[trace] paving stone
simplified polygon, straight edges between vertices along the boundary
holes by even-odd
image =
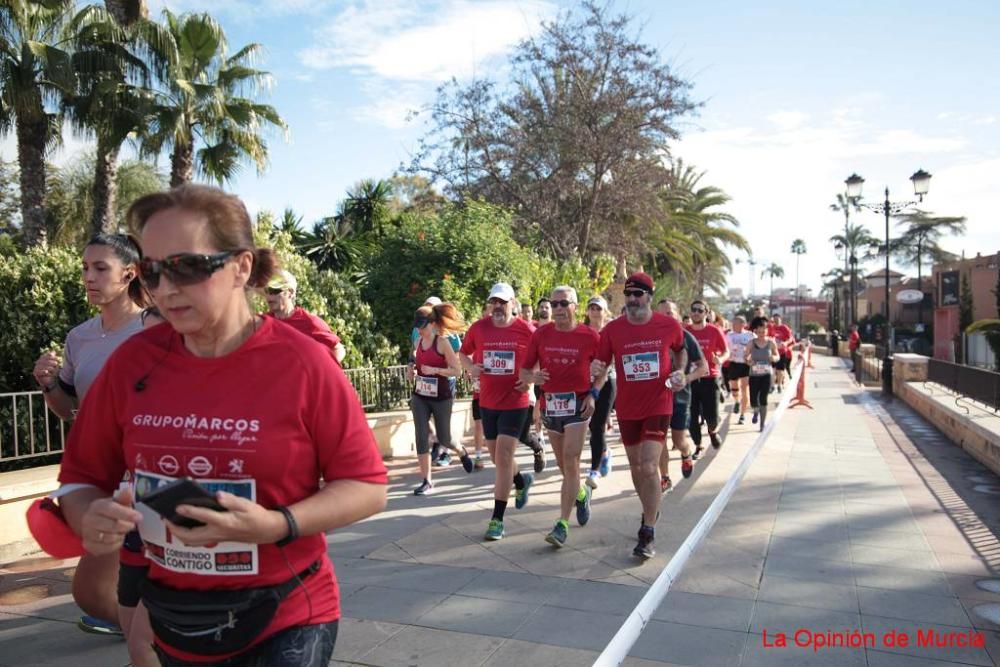
[[[831,629],[835,630],[860,628],[859,616],[857,612],[840,611],[793,605],[779,604],[758,600],[755,604],[751,621],[750,632],[760,634],[765,630],[770,634],[782,631],[791,637],[798,629],[803,628],[816,632]]]
[[[963,663],[949,662],[939,660],[920,658],[915,656],[890,653],[876,650],[867,650],[868,667],[959,667]]]
[[[957,598],[951,597],[859,587],[858,592],[861,613],[874,616],[898,618],[913,621],[964,627],[971,627],[970,619]]]
[[[513,665],[557,667],[579,667],[592,664],[600,654],[596,651],[590,651],[511,639],[507,639],[502,645],[481,667],[509,667]]]
[[[419,617],[417,624],[432,628],[499,637],[511,637],[527,620],[539,605],[453,595]]]
[[[744,632],[738,632],[651,620],[642,635],[628,655],[653,660],[668,660],[675,663],[690,665],[710,665],[714,667],[738,666],[748,635]]]
[[[418,591],[410,591],[373,586],[367,586],[352,595],[343,602],[343,613],[347,616],[359,619],[368,619],[406,624],[411,624],[432,608],[443,601],[448,596],[441,594],[429,593]]]
[[[994,663],[985,649],[952,645],[941,648],[934,646],[918,646],[918,631],[925,633],[932,631],[938,636],[946,636],[950,633],[965,633],[969,630],[947,626],[941,626],[925,623],[914,623],[900,620],[867,615],[862,615],[862,626],[865,632],[873,632],[878,639],[892,631],[905,634],[909,637],[909,645],[905,647],[896,646],[888,647],[879,639],[879,651],[936,660],[957,662],[965,664],[989,666]]]
[[[695,594],[671,590],[653,616],[655,620],[674,623],[744,632],[748,630],[753,607],[752,600]]]
[[[408,626],[392,623],[363,619],[355,619],[344,616],[339,622],[337,640],[335,646],[334,656],[335,660],[348,661],[359,659],[380,644],[405,629]]]
[[[930,595],[939,595],[948,596],[952,594],[948,581],[944,574],[939,571],[907,569],[856,563],[852,565],[856,584],[860,587],[877,588],[918,593]]]
[[[603,650],[625,620],[625,615],[607,614],[594,611],[583,611],[547,606],[542,606],[535,611],[512,637],[521,640],[598,651]]]
[[[767,602],[804,606],[848,612],[857,612],[859,608],[857,589],[854,585],[839,585],[816,581],[810,581],[773,575],[765,575],[762,580],[758,599]]]
[[[741,667],[769,666],[773,665],[795,667],[801,665],[805,667],[832,667],[847,666],[866,667],[865,649],[843,647],[827,648],[817,651],[810,647],[800,647],[795,645],[791,634],[788,639],[788,646],[782,647],[765,645],[762,636],[753,634],[749,636],[741,663]],[[775,639],[769,638],[768,643],[773,644]]]
[[[382,667],[418,667],[422,666],[445,667],[464,667],[470,665],[480,665],[490,658],[501,646],[504,642],[502,638],[432,629],[420,627],[406,627],[400,632],[389,638],[367,653],[362,661]]]
[[[554,577],[546,577],[525,573],[482,571],[477,576],[456,592],[463,596],[484,598],[540,605],[558,595],[568,580]]]

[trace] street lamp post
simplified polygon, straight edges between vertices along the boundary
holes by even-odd
[[[884,395],[891,396],[892,392],[890,303],[890,217],[923,200],[923,196],[928,192],[931,175],[920,168],[910,177],[914,190],[914,194],[918,197],[918,201],[891,202],[889,188],[885,187],[885,201],[878,204],[859,203],[864,179],[855,173],[845,180],[848,199],[862,207],[877,213],[883,213],[885,220],[885,321],[883,339],[884,346],[882,376]]]

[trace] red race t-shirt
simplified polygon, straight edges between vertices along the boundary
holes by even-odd
[[[794,342],[794,337],[791,329],[787,324],[782,324],[773,327],[773,335],[778,345],[779,351],[782,357],[791,358],[791,346]]]
[[[641,419],[652,416],[672,414],[673,393],[665,384],[672,370],[670,351],[679,352],[685,348],[681,325],[673,318],[654,312],[650,321],[641,325],[631,324],[626,317],[620,317],[610,322],[600,333],[600,343],[597,358],[608,364],[614,355],[617,375],[615,410],[621,419]]]
[[[300,307],[296,307],[288,318],[283,319],[273,318],[288,325],[318,341],[332,351],[341,343],[341,339],[335,334],[324,320]],[[268,316],[273,317],[269,312]]]
[[[266,317],[242,347],[221,358],[198,358],[185,349],[182,337],[165,323],[135,335],[113,353],[83,403],[66,444],[59,482],[90,484],[111,493],[128,469],[134,481],[137,499],[167,481],[184,476],[194,477],[211,491],[222,490],[250,499],[265,507],[288,506],[318,493],[320,478],[329,483],[343,478],[386,485],[387,472],[355,391],[327,349],[295,330]],[[255,644],[288,627],[332,621],[340,617],[339,593],[324,534],[303,536],[281,549],[274,545],[224,542],[209,548],[187,547],[171,536],[158,516],[139,502],[144,517],[140,529],[150,564],[149,579],[178,590],[239,589],[280,584],[319,559],[322,568],[304,580],[308,598],[300,586],[285,598],[269,626],[254,640]],[[207,657],[190,655],[164,645],[164,650],[181,659],[206,662]]]
[[[474,323],[467,332],[460,351],[473,359],[473,363],[482,364],[479,399],[481,407],[494,410],[509,410],[529,407],[528,393],[515,389],[533,331],[530,324],[519,318],[515,318],[509,327],[496,327],[490,318],[484,318]]]
[[[849,351],[854,352],[859,348],[861,339],[858,331],[852,331],[849,336],[848,343],[849,341]]]
[[[598,334],[588,326],[581,324],[570,331],[559,331],[555,325],[539,327],[532,336],[527,352],[524,364],[524,368],[533,368],[536,363],[549,372],[549,379],[541,386],[545,393],[573,392],[580,394],[586,393],[591,386],[590,363],[597,355],[600,338]]]
[[[697,329],[692,325],[687,325],[687,329],[697,341],[708,364],[710,377],[717,378],[720,374],[719,367],[714,358],[714,354],[722,354],[728,350],[726,334],[716,325],[707,322],[703,328]]]

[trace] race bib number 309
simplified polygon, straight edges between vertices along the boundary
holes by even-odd
[[[623,369],[626,381],[638,381],[654,379],[658,378],[660,373],[659,352],[647,352],[642,353],[623,355],[622,360]]]
[[[513,375],[515,371],[515,351],[506,351],[488,350],[483,352],[483,372],[490,375]]]

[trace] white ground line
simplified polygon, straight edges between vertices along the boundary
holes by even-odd
[[[805,363],[799,363],[773,415],[769,417],[766,425],[729,479],[687,537],[594,663],[594,667],[616,667],[622,663],[667,594],[673,582],[679,577],[689,558],[700,545],[729,501],[765,442],[792,400]]]

